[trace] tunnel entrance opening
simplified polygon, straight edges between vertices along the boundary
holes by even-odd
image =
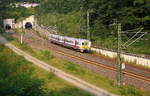
[[[6,30],[11,30],[11,26],[8,24],[6,24],[5,27]]]
[[[28,21],[25,25],[25,29],[32,29],[32,24],[29,22]]]

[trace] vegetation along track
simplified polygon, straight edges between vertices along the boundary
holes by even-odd
[[[53,48],[54,51],[55,49],[55,52],[58,52],[56,53],[61,54],[72,58],[76,60],[77,59],[81,61],[85,62],[89,64],[95,65],[99,67],[102,67],[106,69],[113,70],[111,71],[116,71],[116,68],[107,66],[103,64],[93,61],[86,59],[78,56],[72,55],[74,54],[69,54],[61,51]],[[149,83],[150,83],[150,78],[137,74],[127,71],[122,72],[125,74],[123,75],[125,75],[136,78],[137,79],[143,80]]]
[[[79,60],[87,64],[94,65],[98,67],[98,68],[102,67],[101,68],[110,70],[116,72],[116,70],[115,66],[109,66],[95,61],[84,58],[85,57],[77,56],[77,55],[62,51],[62,50],[56,48],[57,45],[51,44],[49,44],[49,41],[45,40],[42,38],[38,36],[37,37],[37,33],[36,35],[35,32],[31,30],[32,31],[26,31],[30,34],[28,35],[32,35],[32,39],[33,38],[38,41],[38,42],[40,45],[39,41],[46,43],[43,45],[47,45],[45,46],[48,47],[52,50],[56,52],[54,53],[60,54],[64,56],[66,56],[72,58],[74,60]],[[135,79],[132,81],[137,80],[139,80],[144,82],[149,85],[150,83],[150,77],[148,76],[144,76],[144,74],[138,74],[138,72],[131,72],[131,70],[126,70],[122,73],[124,73],[124,76],[126,76],[126,78]],[[86,55],[88,55],[87,53]],[[148,73],[150,73],[149,71]],[[140,85],[142,85],[141,83]]]

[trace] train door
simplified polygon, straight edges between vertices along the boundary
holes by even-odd
[[[66,39],[64,37],[64,45],[66,45]]]
[[[74,48],[76,48],[77,43],[76,39],[74,43]]]

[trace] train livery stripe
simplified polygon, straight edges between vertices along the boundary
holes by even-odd
[[[64,45],[64,43],[60,42],[56,40],[51,40],[52,42],[62,45]],[[65,41],[65,46],[68,47],[74,48],[74,45],[68,44],[67,44]],[[76,49],[79,49],[81,47],[76,46]]]

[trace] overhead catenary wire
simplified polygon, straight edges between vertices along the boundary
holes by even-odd
[[[125,47],[127,43],[128,43],[138,35],[144,28],[142,28],[137,32],[136,33],[136,34],[132,36],[129,40],[122,45],[124,47]]]
[[[137,41],[141,38],[146,34],[148,33],[146,32],[139,37],[127,45],[125,46],[128,47],[132,44]]]

